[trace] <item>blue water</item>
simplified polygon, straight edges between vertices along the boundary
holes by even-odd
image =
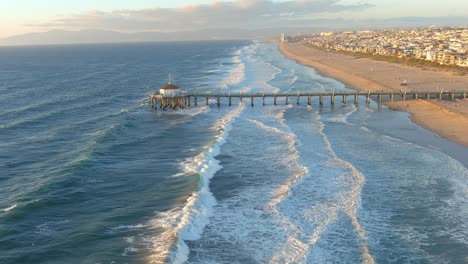
[[[411,123],[406,114],[363,102],[320,106],[315,100],[310,108],[304,99],[300,105],[286,105],[281,100],[276,107],[269,100],[263,108],[260,100],[252,107],[234,102],[232,107],[216,107],[215,102],[177,111],[153,111],[148,104],[148,94],[166,82],[169,72],[178,85],[191,92],[225,93],[230,92],[286,92],[347,90],[344,85],[283,57],[274,44],[245,41],[143,44],[87,45],[0,48],[0,263],[361,263],[466,263],[468,256],[468,169],[468,149],[447,141]]]

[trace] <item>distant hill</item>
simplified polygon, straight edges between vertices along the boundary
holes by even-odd
[[[251,39],[262,39],[277,36],[282,32],[292,35],[300,33],[314,33],[322,31],[336,31],[351,30],[374,29],[398,28],[426,27],[431,25],[440,26],[467,26],[468,17],[464,16],[446,16],[442,17],[404,17],[385,19],[351,20],[339,19],[341,18],[331,19],[295,20],[293,25],[290,24],[283,27],[274,27],[259,29],[215,28],[193,31],[167,32],[151,32],[123,33],[114,31],[92,30],[72,31],[54,30],[46,32],[36,33],[32,33],[14,36],[0,40],[0,46],[29,45],[66,44],[95,43],[149,42],[171,41],[210,40]]]
[[[282,32],[293,34],[300,32],[317,32],[311,27],[302,27],[300,28],[273,28],[257,30],[232,29],[207,29],[195,31],[187,31],[163,33],[164,32],[148,32],[124,33],[113,31],[90,30],[72,31],[55,30],[46,32],[24,34],[2,39],[0,39],[0,45],[5,46],[28,45],[43,45],[66,44],[97,43],[114,43],[137,42],[181,41],[200,40],[223,40],[246,39],[261,39],[273,36],[278,36]]]
[[[256,33],[250,31],[237,29],[219,30],[205,30],[182,32],[172,32],[168,33],[152,32],[126,33],[111,31],[92,30],[74,31],[69,31],[55,30],[47,32],[25,34],[2,39],[0,39],[0,45],[38,45],[61,44],[98,43],[112,43],[135,42],[144,42],[173,41],[178,40],[182,41],[195,40],[213,40],[217,39],[221,40],[236,39],[253,39],[257,37]]]

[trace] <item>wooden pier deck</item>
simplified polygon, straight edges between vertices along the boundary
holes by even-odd
[[[255,93],[219,94],[204,93],[198,94],[185,94],[178,96],[165,97],[158,94],[150,94],[151,107],[155,109],[178,108],[186,108],[192,106],[196,106],[204,104],[207,105],[214,100],[216,105],[219,107],[224,104],[231,106],[234,102],[241,103],[247,101],[253,107],[256,102],[260,101],[261,105],[267,105],[267,98],[274,105],[295,103],[298,105],[305,102],[308,105],[312,105],[313,98],[318,98],[318,103],[322,106],[326,100],[331,104],[335,104],[335,99],[341,100],[341,104],[346,104],[348,96],[353,98],[354,104],[359,104],[359,98],[365,98],[365,103],[368,104],[373,100],[380,104],[384,102],[401,101],[421,99],[435,99],[444,100],[467,99],[468,90],[461,91],[408,91],[396,92],[392,91],[370,92],[345,92],[301,93],[271,93],[267,94],[261,93]]]

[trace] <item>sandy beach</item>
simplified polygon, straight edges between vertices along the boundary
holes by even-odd
[[[426,70],[365,58],[357,58],[346,55],[321,51],[304,45],[300,43],[279,43],[279,49],[285,56],[307,66],[314,68],[323,75],[338,80],[352,89],[363,91],[394,90],[398,92],[401,88],[400,83],[405,79],[408,83],[407,90],[459,90],[468,89],[468,76],[461,76],[455,73],[432,69]],[[445,101],[433,100],[417,100],[413,101],[386,103],[390,108],[410,113],[412,121],[442,137],[462,145],[468,148],[468,100]]]

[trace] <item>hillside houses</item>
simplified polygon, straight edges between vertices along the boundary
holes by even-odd
[[[439,28],[431,27],[405,30],[399,29],[392,30],[339,32],[335,33],[331,32],[325,32],[307,37],[305,41],[313,45],[331,50],[338,51],[369,53],[387,56],[396,56],[402,58],[413,58],[437,62],[444,65],[455,65],[463,67],[468,67],[468,27],[452,28]]]

